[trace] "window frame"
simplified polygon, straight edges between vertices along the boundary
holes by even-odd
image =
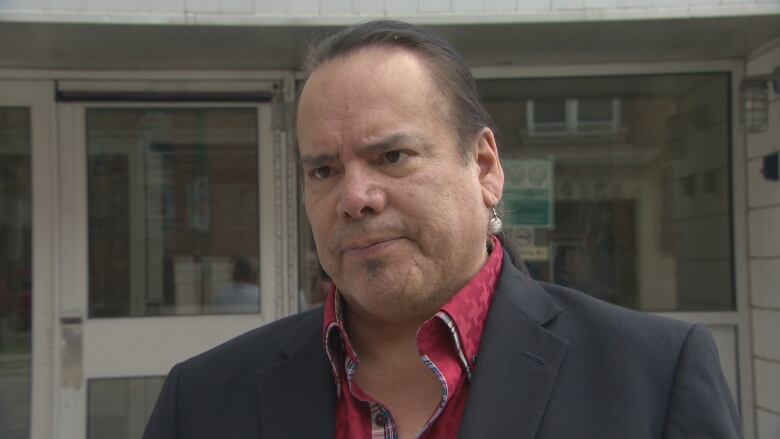
[[[711,60],[707,61],[653,62],[649,63],[614,63],[579,65],[489,66],[471,68],[476,81],[492,79],[521,79],[603,77],[634,75],[656,75],[724,72],[729,74],[729,91],[727,104],[729,109],[728,141],[730,146],[729,167],[731,185],[729,197],[730,208],[733,287],[735,306],[734,311],[666,312],[656,312],[654,314],[707,326],[717,338],[717,332],[725,328],[732,330],[735,342],[737,388],[734,395],[742,416],[744,432],[747,438],[754,436],[754,421],[755,417],[752,362],[752,340],[748,281],[747,198],[733,195],[747,193],[745,136],[739,128],[737,119],[738,86],[745,73],[744,63],[738,60]]]

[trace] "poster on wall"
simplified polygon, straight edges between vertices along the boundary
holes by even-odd
[[[553,228],[554,179],[552,159],[536,159],[532,160],[508,160],[503,163],[506,178],[503,199],[504,222],[509,225],[529,227],[548,228]]]

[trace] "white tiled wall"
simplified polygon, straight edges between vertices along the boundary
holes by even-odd
[[[780,286],[780,258],[769,258],[767,259],[755,259],[750,262],[750,274],[751,296],[752,305],[757,308],[773,309],[780,310],[780,294],[777,287]],[[775,341],[780,343],[780,339]]]
[[[762,157],[780,151],[780,96],[774,92],[771,96],[769,128],[766,132],[747,135],[747,148],[748,216],[750,259],[750,292],[751,296],[754,358],[757,439],[780,439],[780,182],[766,181],[761,173]],[[780,40],[772,48],[749,60],[747,68],[748,75],[769,73],[780,64]]]
[[[385,10],[385,6],[383,0],[369,0],[367,1],[353,2],[351,12],[359,14],[382,14]],[[349,11],[346,13],[350,13]]]
[[[556,13],[565,14],[566,18],[598,19],[602,15],[594,12],[602,11],[612,18],[640,18],[648,16],[680,17],[772,13],[780,13],[780,0],[351,0],[116,0],[112,1],[90,0],[2,0],[0,4],[0,13],[24,14],[29,18],[39,14],[49,19],[56,14],[84,14],[84,21],[122,21],[122,15],[133,14],[137,23],[139,15],[162,13],[179,16],[180,21],[199,15],[208,15],[213,23],[223,16],[228,24],[231,16],[241,15],[246,23],[246,16],[258,18],[288,16],[304,21],[315,22],[320,18],[343,17],[347,22],[380,17],[405,17],[414,16],[424,21],[426,17],[444,16],[454,19],[479,22],[480,17],[510,14],[520,21],[555,20]]]
[[[768,361],[761,359],[755,359],[755,378],[758,384],[756,387],[756,401],[759,408],[768,412],[776,414],[780,413],[780,368],[777,363]],[[775,434],[765,438],[758,439],[770,439],[777,438],[777,432],[772,432]]]
[[[749,239],[751,256],[765,258],[771,258],[780,257],[780,233],[778,233],[780,222],[780,205],[770,207],[751,209],[748,214],[748,221],[750,238]]]
[[[252,11],[252,4],[253,4],[251,0],[219,0],[219,4],[220,10],[229,13],[246,13]]]
[[[401,0],[393,1],[387,0],[385,3],[385,8],[389,16],[397,15],[412,14],[416,11],[417,5],[417,0]],[[453,0],[453,3],[458,3],[457,1]],[[469,1],[471,0],[464,0]]]
[[[517,2],[514,0],[485,0],[484,7],[486,11],[494,11],[498,12],[503,11],[511,11],[516,10],[517,6]],[[467,8],[470,7],[478,11],[479,11],[480,2],[469,1],[465,1],[461,4]],[[453,10],[458,10],[460,9],[455,9],[455,5],[453,4]]]
[[[780,415],[759,409],[757,411],[757,429],[759,438],[778,438],[777,434],[780,430]]]
[[[780,343],[778,343],[778,335],[780,335],[780,311],[769,310],[765,309],[754,309],[752,315],[753,320],[754,342],[754,355],[771,361],[780,362]]]
[[[336,15],[350,13],[352,5],[351,0],[321,0],[320,5],[320,13],[323,15]]]
[[[153,2],[151,2],[152,6],[151,13],[173,13],[179,11],[184,10],[185,0],[156,0]],[[250,3],[251,6],[251,0]]]

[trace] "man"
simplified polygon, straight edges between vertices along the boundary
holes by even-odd
[[[218,292],[215,296],[213,305],[209,310],[213,312],[238,313],[257,312],[259,309],[259,289],[257,285],[257,268],[255,263],[251,259],[242,256],[235,259],[233,267],[232,277],[233,281],[232,284]]]
[[[297,120],[298,145],[304,177],[305,205],[323,267],[336,284],[323,307],[272,323],[180,364],[171,371],[149,423],[145,438],[373,438],[692,438],[739,438],[739,418],[720,369],[712,339],[702,327],[625,310],[558,286],[536,283],[518,268],[502,244],[494,208],[501,199],[504,178],[490,119],[479,101],[474,82],[459,55],[438,36],[420,28],[399,22],[373,22],[346,30],[320,43],[309,58],[309,75],[300,98]]]

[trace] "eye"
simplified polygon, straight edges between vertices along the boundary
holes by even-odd
[[[328,166],[320,166],[309,171],[310,176],[315,179],[324,179],[330,176],[332,172],[332,168]]]
[[[397,150],[384,153],[384,162],[392,164],[396,164],[400,162],[410,154]]]

